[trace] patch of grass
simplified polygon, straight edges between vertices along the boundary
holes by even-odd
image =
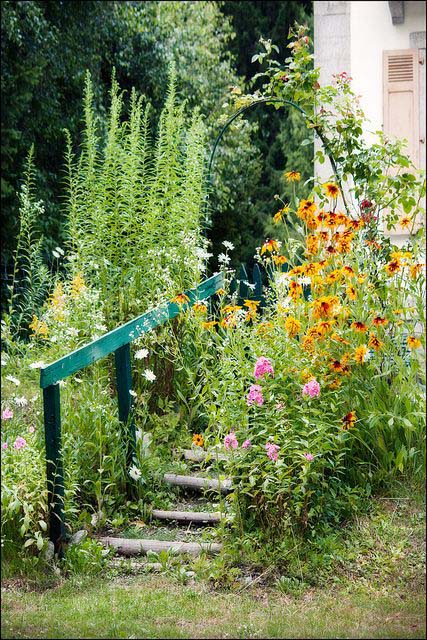
[[[155,575],[118,581],[112,584],[107,581],[87,582],[78,587],[74,583],[66,582],[58,588],[41,594],[23,593],[16,589],[3,591],[2,637],[8,638],[214,638],[424,638],[423,598],[422,594],[390,592],[384,589],[373,594],[359,589],[350,594],[338,590],[330,592],[312,591],[299,598],[258,591],[233,595],[208,591],[202,586],[179,586]]]

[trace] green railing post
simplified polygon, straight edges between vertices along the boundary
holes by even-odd
[[[128,426],[130,438],[127,451],[127,464],[128,470],[132,463],[132,458],[136,448],[135,431],[135,426],[131,415],[132,405],[132,397],[130,393],[132,389],[132,380],[131,363],[130,344],[128,343],[118,348],[115,352],[116,382],[117,386],[118,405],[119,411],[119,421]],[[128,483],[130,489],[131,485],[130,480]]]
[[[55,551],[61,554],[62,550],[62,543],[66,540],[64,513],[64,485],[61,446],[60,394],[59,384],[54,384],[43,389],[44,418],[45,432],[46,464],[48,495],[49,531],[49,536],[55,547]]]

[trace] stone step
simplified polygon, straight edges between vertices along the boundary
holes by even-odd
[[[145,554],[149,551],[157,552],[172,550],[177,553],[189,554],[195,556],[199,555],[204,551],[208,553],[218,553],[223,546],[219,543],[168,541],[141,539],[133,539],[110,537],[102,537],[98,539],[104,546],[108,546],[113,548],[121,555],[129,556]]]
[[[220,480],[216,478],[209,478],[197,476],[192,476],[179,475],[170,473],[164,475],[164,481],[170,484],[192,489],[209,490],[214,490],[226,493],[232,489],[232,483],[231,479],[227,478]]]
[[[223,453],[218,453],[211,451],[206,451],[200,448],[196,449],[186,449],[182,450],[182,453],[185,459],[185,460],[193,462],[202,462],[208,458],[209,458],[209,461],[215,463],[216,459],[221,460],[227,460],[228,456]]]
[[[152,513],[152,517],[161,520],[169,520],[186,522],[207,523],[217,523],[221,521],[221,512],[186,511],[175,511],[153,510]]]

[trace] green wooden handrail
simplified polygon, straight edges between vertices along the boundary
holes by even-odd
[[[141,335],[174,318],[182,311],[194,305],[195,302],[209,298],[224,285],[224,277],[221,272],[204,281],[197,287],[186,292],[188,302],[182,305],[172,302],[164,304],[139,316],[41,369],[40,374],[40,386],[43,390],[43,399],[48,497],[49,523],[49,536],[57,552],[62,553],[62,545],[67,539],[64,514],[64,479],[61,442],[60,391],[58,382],[114,352],[119,414],[119,421],[128,426],[130,439],[127,454],[127,463],[130,464],[135,447],[135,428],[131,416],[132,404],[132,383],[130,343]]]

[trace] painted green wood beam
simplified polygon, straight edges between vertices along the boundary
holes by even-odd
[[[183,310],[193,305],[196,301],[210,297],[223,285],[223,273],[218,273],[201,283],[197,288],[185,292],[189,298],[189,302],[181,306],[173,302],[167,303],[149,311],[65,356],[44,368],[40,372],[40,388],[45,388],[71,375],[115,351],[126,344],[131,342],[141,335],[175,317]]]

